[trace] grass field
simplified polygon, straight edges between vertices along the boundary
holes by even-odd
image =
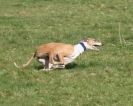
[[[133,0],[0,0],[0,106],[133,106]],[[42,71],[38,69],[40,65],[38,62],[34,61],[31,65],[24,69],[18,69],[14,67],[13,63],[14,61],[20,64],[25,63],[32,54],[36,47],[41,44],[55,41],[56,42],[62,42],[66,43],[77,44],[83,37],[90,37],[100,39],[104,45],[101,48],[100,52],[90,51],[86,52],[82,55],[76,59],[77,60],[66,69],[47,72]]]

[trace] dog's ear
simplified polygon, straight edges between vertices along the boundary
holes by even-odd
[[[89,40],[87,39],[89,38],[85,37],[79,42],[87,42]]]

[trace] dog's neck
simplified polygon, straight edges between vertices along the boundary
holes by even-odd
[[[83,52],[89,48],[88,44],[86,43],[88,42],[80,42],[80,43],[75,45],[74,47],[77,53],[78,51],[79,55],[83,53]]]
[[[80,44],[84,50],[85,51],[87,49],[84,43],[82,42],[80,42]]]
[[[76,58],[77,57],[81,54],[86,50],[89,48],[87,42],[81,42],[78,44],[74,45],[74,51],[72,55]]]

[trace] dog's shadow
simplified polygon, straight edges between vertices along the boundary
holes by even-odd
[[[71,63],[67,65],[64,67],[67,69],[72,69],[76,67],[78,65],[75,63]]]
[[[43,65],[38,65],[40,66],[35,66],[35,69],[38,70],[42,70],[44,68]]]
[[[72,69],[76,67],[78,65],[75,63],[71,63],[67,65],[66,65],[64,69]],[[40,70],[42,70],[44,68],[43,65],[38,65],[40,66],[35,66],[35,69]],[[61,67],[60,69],[62,69]]]

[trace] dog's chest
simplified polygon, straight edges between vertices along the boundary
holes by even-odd
[[[74,46],[74,52],[70,55],[66,57],[64,57],[64,63],[67,64],[73,62],[78,56],[84,52],[84,51],[83,47],[79,44],[78,44]]]

